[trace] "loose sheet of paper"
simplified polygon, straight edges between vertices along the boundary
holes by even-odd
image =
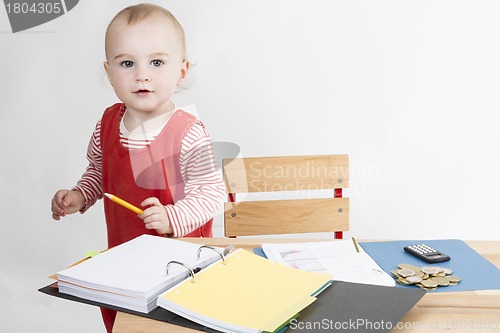
[[[323,273],[328,273],[333,275],[333,280],[358,283],[388,286],[395,286],[394,279],[382,270],[378,264],[358,245],[359,251],[358,253],[351,240],[337,240],[335,241],[296,243],[276,243],[272,244],[264,243],[262,247],[268,259],[293,268],[309,271]]]

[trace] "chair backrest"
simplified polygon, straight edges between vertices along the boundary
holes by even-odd
[[[312,156],[266,157],[227,159],[223,160],[223,175],[230,201],[225,203],[224,220],[225,236],[232,237],[250,235],[331,232],[335,232],[335,238],[342,238],[342,231],[349,230],[349,198],[342,198],[342,189],[349,186],[349,166],[348,155],[319,155]],[[269,192],[310,191],[332,189],[334,196],[326,198],[278,200],[245,201],[236,201],[236,194],[241,193]]]

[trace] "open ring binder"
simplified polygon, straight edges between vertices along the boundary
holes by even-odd
[[[193,269],[186,264],[178,261],[169,261],[166,266],[166,270],[165,275],[168,275],[170,266],[172,264],[176,264],[181,265],[188,270],[192,278],[192,281],[190,282],[194,283],[196,282],[195,273]]]
[[[234,247],[234,245],[231,245],[225,248],[223,252],[221,252],[218,248],[210,246],[205,245],[198,247],[197,256],[197,260],[199,260],[200,259],[201,251],[205,248],[212,250],[219,254],[222,260],[224,265],[226,264],[225,257]],[[192,283],[196,282],[195,274],[199,272],[201,269],[200,267],[192,268],[188,265],[182,262],[181,262],[173,260],[167,263],[165,273],[166,277],[168,275],[170,266],[172,264],[176,264],[181,265],[188,270],[192,278]]]
[[[221,248],[212,248],[208,246],[199,246],[198,253],[203,252],[201,258],[209,255],[213,258],[217,258],[217,262],[207,266],[197,276],[197,283],[191,283],[189,276],[160,295],[157,300],[157,305],[206,326],[221,332],[257,333],[262,332],[274,332],[285,325],[300,312],[316,300],[316,295],[330,285],[332,276],[328,274],[303,271],[273,262],[244,249],[238,249],[230,255],[226,255],[233,247]],[[225,257],[226,266],[219,259]],[[214,250],[202,252],[205,247]],[[239,307],[231,307],[232,304],[239,304]]]
[[[218,253],[220,256],[222,260],[224,265],[226,264],[225,257],[225,256],[219,249],[212,246],[204,245],[200,247],[199,248],[197,254],[197,259],[200,259],[201,251],[205,248],[212,250]]]

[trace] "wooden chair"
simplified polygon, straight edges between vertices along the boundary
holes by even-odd
[[[349,169],[348,155],[322,155],[314,156],[266,157],[227,159],[223,159],[223,175],[230,201],[225,203],[224,220],[225,237],[257,235],[334,232],[334,238],[342,238],[342,232],[349,230],[349,198],[342,198],[342,189],[348,187],[349,179],[348,169]],[[333,190],[333,197],[308,199],[273,200],[253,201],[236,201],[236,194],[241,193],[303,191],[320,190],[329,189]]]

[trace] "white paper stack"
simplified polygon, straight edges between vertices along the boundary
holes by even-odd
[[[212,251],[202,251],[199,261],[197,257],[198,245],[172,239],[148,235],[143,235],[111,249],[77,265],[61,271],[57,273],[59,292],[91,300],[146,313],[155,308],[158,295],[187,277],[189,273],[185,268],[179,265],[171,265],[168,276],[166,276],[166,266],[168,262],[173,260],[182,262],[193,268],[198,267],[203,268],[220,259],[219,253]]]

